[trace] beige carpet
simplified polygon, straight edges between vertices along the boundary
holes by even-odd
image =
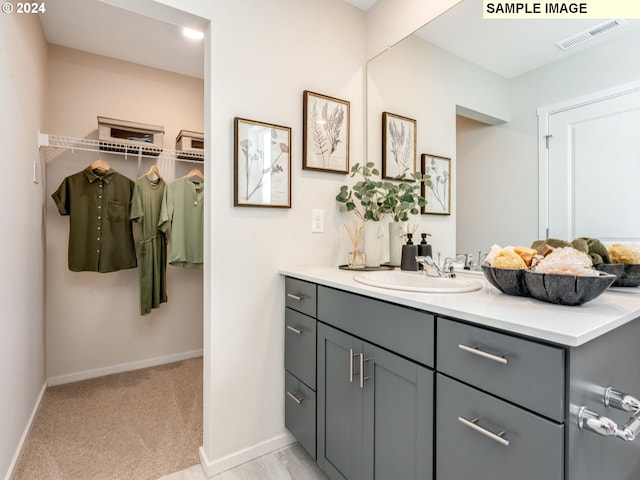
[[[25,444],[13,478],[19,480],[152,480],[199,463],[198,449],[202,442],[202,357],[169,364],[48,388],[45,392],[31,432]]]

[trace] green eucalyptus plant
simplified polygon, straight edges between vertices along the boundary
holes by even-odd
[[[356,164],[350,169],[351,177],[359,174],[362,178],[351,187],[342,185],[336,199],[342,212],[353,212],[364,221],[379,221],[386,215],[390,215],[394,221],[408,221],[410,214],[415,215],[419,213],[421,208],[427,204],[426,200],[420,193],[420,186],[422,182],[427,186],[431,186],[430,177],[419,172],[412,172],[408,178],[404,173],[396,178],[400,183],[373,179],[380,174],[372,161],[365,164]]]

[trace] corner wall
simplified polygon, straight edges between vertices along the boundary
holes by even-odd
[[[2,153],[0,164],[0,176],[3,180],[0,192],[0,216],[3,232],[0,236],[0,251],[4,255],[0,293],[0,378],[2,382],[0,393],[0,478],[9,478],[34,411],[44,386],[44,336],[43,310],[44,244],[43,207],[44,185],[38,151],[38,131],[42,127],[45,98],[46,64],[47,47],[37,16],[2,13],[0,17],[0,102],[3,110],[0,119],[0,146]],[[34,170],[38,183],[34,184]]]

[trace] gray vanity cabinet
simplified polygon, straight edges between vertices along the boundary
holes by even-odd
[[[437,318],[437,371],[436,480],[457,480],[470,477],[498,480],[562,480],[564,476],[564,427],[565,353],[564,349],[444,318]]]
[[[395,478],[406,480],[417,479],[431,479],[433,470],[433,373],[431,369],[434,361],[434,317],[430,314],[318,285],[317,320],[317,460],[322,469],[334,480],[359,480]]]
[[[312,457],[316,457],[316,321],[316,285],[311,283],[287,277],[285,284],[286,298],[285,321],[285,426]]]
[[[437,457],[436,480],[458,480],[469,478],[500,480],[562,480],[564,476],[564,456],[563,452],[564,430],[562,425],[548,420],[441,374],[436,374],[437,407],[436,444]]]
[[[353,480],[399,478],[404,479],[432,479],[433,459],[433,373],[428,369],[349,334],[318,322],[318,387],[317,394],[318,428],[318,464],[334,480]]]

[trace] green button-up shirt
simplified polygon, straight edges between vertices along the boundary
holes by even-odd
[[[88,271],[107,272],[136,267],[136,255],[131,223],[129,219],[134,182],[123,175],[111,169],[102,174],[88,167],[82,171],[67,177],[52,196],[61,215],[70,215],[70,229],[68,249],[68,266],[71,271]]]

